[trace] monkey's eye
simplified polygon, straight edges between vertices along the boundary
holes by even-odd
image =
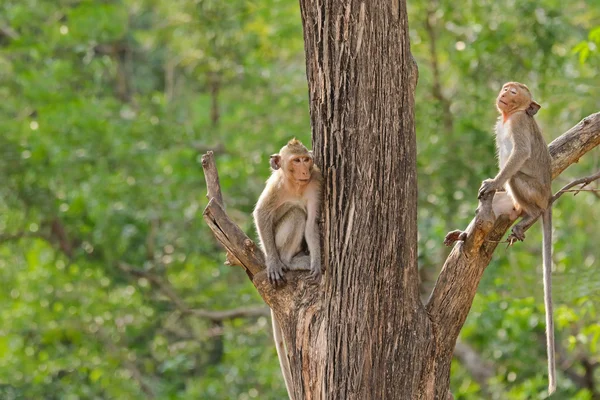
[[[509,91],[513,94],[517,94],[517,93],[516,89],[512,89]]]
[[[298,164],[302,161],[301,160],[300,158],[297,158],[293,159],[293,162],[297,164]]]

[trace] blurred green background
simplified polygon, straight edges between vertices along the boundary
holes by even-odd
[[[293,136],[311,144],[301,20],[297,2],[221,0],[0,0],[0,281],[0,399],[284,399],[285,395],[267,316],[229,319],[206,318],[205,312],[264,306],[242,270],[223,265],[224,253],[202,220],[206,192],[200,159],[205,151],[214,149],[228,212],[251,237],[255,237],[250,214],[268,174],[268,157]],[[479,183],[496,172],[492,128],[497,114],[492,101],[505,80],[526,82],[542,107],[538,119],[548,142],[600,107],[600,4],[595,0],[464,1],[434,0],[408,3],[412,51],[419,64],[420,78],[416,94],[419,188],[419,265],[425,297],[448,251],[441,243],[446,231],[466,226],[474,212]],[[461,337],[460,354],[453,363],[452,390],[456,399],[541,399],[547,383],[542,301],[540,228],[536,224],[526,242],[509,249],[499,247],[485,275]],[[554,247],[559,389],[556,399],[600,399],[600,197],[597,192],[563,196],[554,209]],[[555,181],[555,190],[571,180],[600,170],[600,153],[596,148]]]

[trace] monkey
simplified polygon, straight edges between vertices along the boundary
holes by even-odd
[[[270,155],[270,164],[272,172],[258,200],[253,215],[261,246],[266,258],[267,274],[270,283],[276,287],[285,283],[284,270],[311,270],[310,279],[317,281],[321,278],[321,253],[318,220],[321,204],[321,190],[322,178],[320,170],[314,163],[313,153],[306,148],[301,142],[294,138],[287,143],[278,154]],[[271,312],[273,332],[278,357],[289,397],[293,400],[292,389],[291,372],[282,330],[272,310]],[[303,252],[304,243],[308,249],[308,255]]]
[[[478,199],[490,192],[495,192],[504,188],[507,195],[513,200],[514,209],[523,219],[513,227],[507,241],[511,244],[525,239],[524,228],[541,215],[543,227],[543,271],[544,299],[546,315],[546,332],[549,382],[548,391],[551,395],[556,389],[553,307],[551,295],[552,232],[551,187],[551,157],[539,127],[534,118],[541,106],[533,100],[530,90],[523,84],[516,82],[509,82],[504,84],[496,100],[496,106],[500,114],[495,130],[500,172],[493,178],[484,180],[478,194]]]
[[[270,164],[272,171],[265,188],[259,198],[253,214],[262,249],[265,254],[268,279],[275,287],[285,283],[284,271],[310,269],[312,279],[319,280],[321,276],[321,254],[318,218],[320,210],[322,177],[319,169],[314,163],[313,153],[306,148],[301,142],[294,138],[277,153],[270,156]],[[302,251],[304,242],[308,249],[308,255]]]

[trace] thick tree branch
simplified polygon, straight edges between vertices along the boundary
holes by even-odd
[[[457,243],[448,257],[440,274],[427,305],[427,309],[433,322],[438,326],[440,338],[444,338],[442,351],[451,352],[454,348],[457,337],[469,311],[480,280],[499,241],[512,223],[505,215],[496,220],[491,207],[492,196],[486,196],[480,202],[477,215],[467,229],[466,241]],[[570,165],[576,162],[588,151],[600,144],[600,113],[596,113],[585,118],[578,124],[552,142],[549,147],[552,158],[553,177],[557,176]]]
[[[570,165],[577,162],[582,156],[600,144],[600,111],[585,118],[565,133],[553,141],[549,146],[550,153],[553,159],[552,168],[552,175],[553,179],[559,175]]]
[[[264,259],[261,251],[257,249],[256,245],[234,224],[224,211],[224,204],[216,165],[213,152],[209,150],[202,158],[202,164],[205,174],[209,203],[204,212],[204,218],[211,229],[217,238],[227,250],[226,265],[238,265],[243,267],[251,280],[254,275],[264,269]],[[246,254],[241,260],[229,249],[238,248],[239,252]],[[258,258],[254,255],[259,254]]]

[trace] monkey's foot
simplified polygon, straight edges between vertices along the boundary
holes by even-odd
[[[309,276],[309,279],[312,283],[319,284],[321,280],[322,273],[320,268],[316,270],[312,270]]]
[[[522,241],[525,239],[525,235],[522,229],[521,229],[516,226],[514,226],[511,233],[507,238],[508,246],[512,245],[518,241]]]
[[[284,266],[281,262],[274,264],[267,264],[267,274],[269,281],[273,286],[277,287],[281,286],[287,282],[284,275]]]
[[[449,246],[453,244],[457,241],[462,241],[466,240],[468,234],[464,231],[459,230],[455,230],[450,232],[446,235],[446,236],[444,240],[444,245]]]

